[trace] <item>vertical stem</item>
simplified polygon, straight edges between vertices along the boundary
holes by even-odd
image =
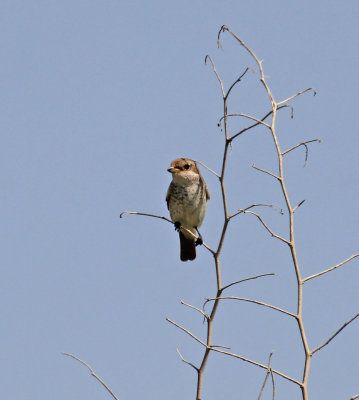
[[[275,128],[275,124],[278,106],[271,96],[273,114],[271,128],[272,137],[274,142],[278,158],[279,180],[289,216],[289,234],[290,238],[289,243],[290,250],[295,272],[297,281],[297,313],[296,318],[300,334],[305,355],[305,361],[303,371],[303,375],[301,388],[303,400],[308,400],[308,393],[307,391],[310,365],[311,357],[312,355],[309,348],[302,316],[303,296],[303,281],[301,277],[300,269],[297,257],[294,230],[294,211],[291,205],[285,183],[283,165],[283,157],[276,134]]]
[[[224,220],[221,234],[217,250],[214,255],[214,259],[216,272],[216,282],[217,288],[216,299],[213,305],[212,310],[207,321],[207,330],[206,347],[200,368],[198,369],[197,378],[197,387],[196,400],[202,400],[202,396],[204,372],[208,361],[211,350],[212,342],[213,324],[216,313],[220,302],[219,297],[221,296],[222,290],[220,263],[219,259],[225,236],[229,221],[227,199],[224,180],[226,169],[226,165],[228,152],[228,148],[230,144],[228,137],[228,124],[227,101],[228,92],[225,94],[222,81],[216,71],[213,63],[211,60],[215,72],[221,86],[223,102],[224,122],[225,143],[223,155],[221,174],[219,179],[220,183],[224,214]]]
[[[201,365],[198,371],[197,389],[196,400],[202,400],[202,396],[203,382],[204,373],[208,360],[211,349],[212,343],[213,321],[218,308],[219,303],[219,299],[217,298],[214,303],[211,313],[207,321],[207,337],[206,342],[207,346],[203,357]],[[218,272],[219,270],[219,261],[217,256],[215,256],[216,268],[218,264]],[[222,290],[218,290],[216,297],[220,297],[221,291]]]

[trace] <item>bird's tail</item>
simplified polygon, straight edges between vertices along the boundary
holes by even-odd
[[[193,238],[188,238],[181,232],[179,232],[180,242],[180,255],[181,261],[194,260],[196,257],[196,248],[195,239]]]

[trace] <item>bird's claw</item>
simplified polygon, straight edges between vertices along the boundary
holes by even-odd
[[[175,222],[174,224],[175,230],[179,232],[181,227],[181,226],[180,222]]]
[[[196,243],[196,246],[204,244],[203,243],[202,237],[198,237],[196,240],[195,245]]]

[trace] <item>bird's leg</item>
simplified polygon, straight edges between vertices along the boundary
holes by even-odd
[[[195,228],[198,234],[198,238],[196,240],[196,246],[204,244],[203,243],[202,236],[197,228],[197,227]]]
[[[181,227],[181,223],[177,221],[174,223],[175,230],[179,232]]]

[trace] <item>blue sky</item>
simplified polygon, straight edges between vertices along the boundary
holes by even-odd
[[[195,373],[180,361],[176,348],[190,361],[199,364],[204,349],[164,319],[170,317],[204,339],[205,327],[197,314],[181,305],[180,300],[199,306],[216,292],[213,259],[202,247],[194,263],[180,263],[178,238],[171,225],[163,221],[135,216],[118,217],[124,209],[169,216],[164,199],[171,178],[166,170],[173,159],[184,156],[199,160],[219,172],[223,147],[223,135],[216,123],[223,113],[218,82],[203,57],[210,53],[227,87],[247,68],[256,65],[229,35],[222,35],[223,50],[217,49],[217,31],[225,23],[262,58],[267,81],[278,101],[310,86],[319,91],[315,97],[308,93],[294,101],[295,119],[285,109],[278,117],[278,135],[283,149],[317,137],[324,142],[311,144],[305,169],[303,148],[287,156],[285,169],[292,203],[307,199],[296,213],[296,238],[303,277],[319,272],[359,252],[358,229],[358,73],[358,3],[354,1],[249,2],[81,1],[3,1],[0,9],[1,43],[0,181],[1,185],[1,265],[0,298],[1,307],[0,394],[1,399],[41,399],[110,398],[82,365],[61,355],[62,351],[73,353],[89,363],[121,399],[136,398],[176,399],[195,398]],[[272,271],[277,275],[231,288],[230,295],[258,299],[295,312],[295,281],[287,249],[268,235],[252,216],[242,216],[231,223],[221,259],[224,283]],[[272,367],[300,379],[303,356],[295,323],[270,310],[229,300],[220,306],[215,325],[215,341],[248,358],[264,363],[273,350]],[[310,346],[317,347],[358,311],[358,259],[310,283],[305,287],[304,316]],[[276,183],[250,167],[253,163],[265,169],[275,169],[273,146],[265,130],[260,128],[236,140],[228,162],[227,186],[231,211],[256,203],[284,204]],[[359,326],[357,320],[313,358],[309,388],[311,398],[348,399],[359,392],[357,367]],[[204,399],[257,399],[265,371],[215,353],[210,358],[205,377]],[[250,71],[233,93],[230,111],[262,116],[269,106],[256,74]],[[215,248],[223,216],[218,180],[201,168],[212,194],[202,232],[205,241]],[[286,235],[287,218],[272,210],[263,210],[262,215],[276,232]],[[298,388],[277,377],[277,399],[300,399]],[[230,128],[234,133],[242,122],[235,120]]]

